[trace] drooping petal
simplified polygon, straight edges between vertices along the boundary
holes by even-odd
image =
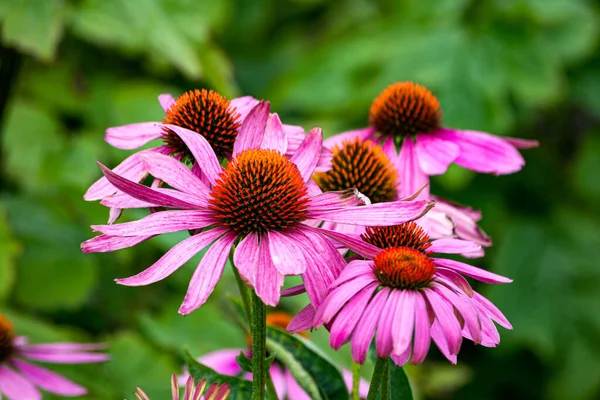
[[[398,196],[401,198],[410,196],[425,186],[425,189],[419,195],[418,199],[429,199],[429,178],[422,170],[419,164],[418,156],[416,151],[414,142],[408,138],[402,142],[399,154],[397,158],[392,159],[396,168],[398,175]]]
[[[499,309],[489,300],[480,294],[474,291],[473,294],[473,299],[487,311],[490,315],[492,319],[505,328],[510,330],[514,329],[510,323]]]
[[[348,342],[357,324],[362,317],[364,312],[372,297],[374,292],[379,284],[374,282],[368,285],[353,296],[340,310],[335,317],[330,329],[330,346],[337,351],[343,345]],[[356,362],[361,362],[354,357]]]
[[[430,248],[429,246],[428,251],[435,253],[456,254],[466,253],[478,251],[481,249],[481,245],[468,241],[459,239],[449,238],[441,238],[443,239],[432,240]]]
[[[159,122],[143,122],[108,128],[106,131],[105,140],[114,147],[126,150],[136,149],[155,139],[160,138],[163,134],[163,124]]]
[[[183,230],[201,229],[216,222],[212,211],[208,210],[168,210],[154,213],[136,221],[110,225],[92,225],[92,229],[103,234],[113,236],[141,236],[156,235],[171,232],[175,232]]]
[[[368,127],[364,128],[348,131],[332,136],[326,139],[323,143],[324,147],[332,150],[335,146],[342,145],[344,141],[351,140],[358,138],[364,140],[372,139],[375,133],[375,127]]]
[[[363,364],[366,358],[367,352],[371,344],[378,323],[382,314],[382,310],[387,301],[390,290],[389,288],[384,288],[376,293],[362,315],[352,334],[351,348],[353,360],[359,364]]]
[[[438,283],[434,283],[433,286],[435,291],[448,302],[453,305],[456,310],[460,313],[471,336],[471,338],[476,344],[481,342],[481,328],[476,310],[471,303],[471,299],[464,294],[457,293]]]
[[[431,258],[435,264],[452,270],[483,282],[494,284],[509,283],[513,281],[510,279],[476,267],[454,260],[438,258]]]
[[[213,229],[199,233],[180,242],[173,247],[149,268],[134,276],[116,280],[117,283],[128,286],[141,286],[150,284],[161,280],[172,274],[175,271],[213,241],[226,232],[226,228],[215,228]]]
[[[286,328],[287,331],[294,333],[301,331],[308,330],[313,328],[313,324],[314,318],[316,314],[314,307],[310,304],[305,307],[299,312],[295,315]]]
[[[370,200],[356,189],[347,189],[340,191],[335,191],[327,192],[312,196],[309,205],[309,209],[316,212],[337,209],[344,207],[349,207],[370,204]]]
[[[308,264],[305,254],[308,250],[298,242],[304,240],[302,235],[293,231],[284,232],[268,231],[269,243],[269,249],[273,263],[280,273],[284,275],[298,275],[305,272]]]
[[[430,335],[430,326],[429,317],[425,300],[422,293],[417,292],[414,299],[415,301],[414,307],[415,311],[415,323],[414,340],[412,364],[420,364],[425,358],[429,349],[431,340]]]
[[[117,250],[134,246],[155,236],[155,235],[129,237],[119,237],[104,235],[99,235],[82,243],[81,248],[84,253],[105,252],[111,252]]]
[[[539,141],[537,140],[530,140],[518,138],[507,137],[503,137],[503,139],[518,149],[529,149],[534,148],[539,146]]]
[[[295,379],[291,373],[287,370],[284,371],[286,381],[287,393],[287,397],[281,395],[280,398],[284,398],[296,400],[311,400],[311,398],[302,388]]]
[[[154,189],[145,186],[122,177],[114,173],[103,165],[98,163],[104,175],[114,186],[133,197],[140,200],[166,207],[183,208],[195,208],[197,206],[189,202],[183,201],[160,192]]]
[[[0,365],[0,393],[5,396],[10,400],[41,400],[42,396],[35,386],[27,379],[15,371],[4,365]]]
[[[386,302],[381,309],[381,317],[377,327],[376,338],[376,348],[377,356],[381,358],[385,358],[389,356],[393,349],[393,342],[392,329],[396,310],[399,306],[400,297],[400,291],[396,290],[391,290]]]
[[[290,297],[305,293],[306,291],[305,286],[304,284],[300,284],[283,290],[282,292],[282,296],[285,297]]]
[[[425,200],[420,200],[416,201],[399,201],[384,203],[380,203],[356,207],[350,207],[336,210],[310,211],[307,217],[328,221],[352,225],[375,226],[387,226],[400,224],[417,219],[424,215],[430,209],[434,206],[434,202]]]
[[[157,97],[161,106],[165,112],[169,110],[170,107],[174,104],[175,104],[175,100],[173,96],[170,94],[162,94]]]
[[[456,160],[460,153],[458,145],[450,140],[444,139],[446,138],[433,132],[426,134],[418,134],[416,138],[416,143],[415,148],[421,170],[427,175],[439,175],[445,173],[449,165]]]
[[[186,315],[198,308],[206,301],[214,289],[222,274],[226,262],[236,237],[233,233],[229,233],[217,240],[208,250],[202,258],[192,277],[184,300],[179,310],[179,314]]]
[[[65,343],[55,342],[57,343],[37,344],[28,344],[20,346],[29,350],[38,352],[61,353],[65,353],[87,351],[101,350],[106,348],[108,346],[103,343],[79,343],[63,342]]]
[[[437,319],[435,319],[430,327],[430,334],[432,339],[442,354],[453,364],[457,364],[457,355],[451,352],[449,348],[448,342],[443,330],[442,330],[440,322]]]
[[[65,364],[97,363],[106,361],[110,359],[110,356],[106,354],[96,353],[87,353],[83,352],[73,353],[54,353],[42,352],[24,349],[18,353],[21,357],[33,360],[52,363]]]
[[[286,154],[287,148],[287,139],[280,119],[277,113],[273,113],[275,114],[270,114],[267,120],[266,125],[263,137],[260,146],[261,149],[269,149],[278,151],[282,154]]]
[[[426,289],[423,292],[432,308],[435,315],[435,319],[439,322],[439,325],[446,339],[450,353],[453,354],[458,354],[462,340],[461,329],[460,325],[454,313],[451,305],[437,293],[435,291]]]
[[[345,246],[347,248],[368,259],[373,259],[381,250],[375,246],[365,242],[361,239],[347,234],[342,234],[334,231],[318,228],[316,228],[319,232],[331,238]]]
[[[300,173],[305,181],[308,181],[313,173],[319,159],[323,142],[322,132],[321,128],[316,127],[311,130],[290,160],[297,166]]]
[[[251,96],[242,96],[244,97],[235,98],[230,101],[230,109],[235,108],[235,112],[239,114],[241,121],[245,119],[250,111],[260,102]]]
[[[318,307],[315,319],[315,325],[320,326],[321,324],[330,322],[343,306],[361,290],[372,283],[376,282],[376,278],[373,276],[359,276],[359,277],[340,286],[331,291],[320,306]]]
[[[207,140],[202,135],[195,132],[175,125],[167,124],[166,127],[178,136],[184,143],[193,156],[198,161],[203,173],[206,175],[211,185],[215,185],[222,168],[214,151]]]
[[[174,188],[186,193],[192,194],[201,198],[207,198],[210,189],[199,179],[182,163],[169,156],[156,153],[146,153],[140,154],[140,158],[146,170],[155,177],[165,182]]]
[[[122,209],[139,208],[152,208],[161,207],[161,204],[153,203],[146,201],[140,200],[124,193],[119,193],[102,198],[100,203],[105,206],[110,207],[114,207]],[[157,193],[171,197],[189,205],[181,208],[186,209],[195,209],[207,207],[208,203],[206,197],[202,198],[195,195],[181,192],[177,190],[166,188],[151,188]]]
[[[244,120],[234,144],[233,153],[234,157],[241,152],[245,150],[260,148],[270,111],[270,103],[266,101],[260,101],[248,114]]]
[[[259,259],[256,265],[256,279],[254,283],[254,288],[258,297],[260,297],[265,304],[273,307],[277,305],[279,301],[284,280],[284,275],[279,272],[273,263],[269,249],[268,236],[264,236],[260,238],[259,249]]]
[[[483,173],[504,174],[509,174],[519,171],[525,164],[524,159],[513,145],[508,141],[500,137],[497,137],[484,132],[443,129],[443,136],[448,140],[452,141],[458,145],[460,149],[460,155],[456,158],[455,163],[465,168]]]
[[[237,363],[236,358],[242,351],[242,349],[227,349],[223,350],[218,350],[204,355],[198,359],[199,362],[211,368],[220,374],[235,376],[242,372],[241,369]]]
[[[415,295],[412,291],[404,290],[400,294],[400,298],[393,321],[392,331],[392,335],[394,343],[392,353],[392,355],[399,356],[403,354],[408,349],[410,350],[412,341],[415,316]]]
[[[13,360],[12,362],[30,382],[43,389],[44,390],[60,396],[80,396],[86,394],[87,390],[83,387],[57,374],[46,369],[21,360]]]
[[[447,285],[449,282],[455,286],[471,298],[473,294],[473,290],[468,282],[463,276],[456,272],[452,270],[441,267],[436,267],[436,275],[441,276],[443,279],[440,281]]]

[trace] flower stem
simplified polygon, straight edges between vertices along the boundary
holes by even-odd
[[[251,307],[250,290],[248,286],[244,283],[240,276],[239,272],[235,266],[233,259],[233,250],[229,256],[231,264],[238,288],[242,301],[245,313],[246,313],[247,321],[250,322],[251,320]]]
[[[352,387],[352,400],[360,400],[359,386],[360,382],[360,364],[352,362],[352,376],[353,380]]]
[[[266,370],[266,365],[265,361],[266,355],[266,306],[258,296],[255,291],[252,291],[252,313],[251,326],[252,348],[252,371],[253,375],[252,396],[252,400],[264,400],[265,396]]]
[[[389,360],[386,358],[378,358],[372,378],[367,398],[367,400],[376,400],[380,394],[380,400],[387,400],[389,396]]]

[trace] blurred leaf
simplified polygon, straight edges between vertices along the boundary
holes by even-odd
[[[17,48],[24,52],[37,57],[45,61],[51,60],[54,56],[55,51],[62,33],[65,14],[65,0],[46,0],[42,1],[30,0],[0,0],[0,18],[2,30],[2,41],[6,44]]]
[[[330,361],[311,343],[296,336],[291,335],[281,329],[267,326],[267,348],[276,353],[276,358],[284,364],[304,390],[314,399],[322,398],[327,399],[348,399],[348,391],[339,369]]]
[[[390,388],[389,397],[390,400],[412,400],[413,396],[410,384],[407,376],[403,368],[404,367],[397,366],[390,358],[389,362],[390,364],[389,369],[389,381],[390,379],[389,388]]]
[[[0,206],[0,301],[4,299],[9,295],[15,280],[15,269],[17,258],[21,250],[21,246],[19,244],[14,238],[10,230],[4,209]]]
[[[227,383],[231,389],[231,393],[228,398],[228,400],[246,400],[252,397],[252,383],[237,377],[221,375],[216,372],[212,369],[200,363],[186,350],[186,365],[191,376],[197,381],[204,379],[206,379],[209,386],[212,383],[219,383],[217,384]]]
[[[595,203],[600,200],[600,181],[598,178],[598,171],[600,171],[600,157],[597,156],[600,154],[600,137],[598,131],[588,134],[581,146],[579,154],[576,159],[574,166],[574,174],[573,185],[582,198]]]

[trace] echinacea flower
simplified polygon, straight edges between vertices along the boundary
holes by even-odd
[[[320,298],[325,289],[345,263],[325,234],[335,235],[305,224],[310,220],[327,221],[365,225],[387,225],[400,223],[420,217],[433,205],[430,201],[401,201],[362,206],[349,192],[322,194],[310,179],[316,167],[322,149],[322,136],[320,128],[313,128],[291,159],[285,156],[287,144],[281,124],[270,124],[251,113],[239,134],[233,148],[232,160],[223,168],[210,145],[202,136],[171,125],[197,160],[201,160],[201,178],[173,158],[157,153],[146,153],[139,156],[145,170],[173,188],[151,188],[129,180],[102,166],[103,173],[113,185],[124,193],[104,199],[103,205],[120,208],[164,207],[177,209],[156,212],[138,221],[112,225],[93,226],[101,235],[82,244],[83,252],[104,252],[132,246],[155,235],[184,230],[198,233],[177,244],[150,268],[133,277],[116,280],[121,284],[131,286],[147,285],[166,278],[197,253],[211,244],[192,277],[189,288],[179,312],[185,315],[201,306],[212,292],[221,275],[229,253],[238,240],[233,259],[240,274],[266,305],[275,306],[278,302],[285,275],[303,275],[311,298]]]
[[[351,261],[331,286],[325,300],[315,310],[305,309],[305,319],[310,313],[314,316],[312,324],[316,327],[326,323],[330,333],[330,344],[336,350],[350,341],[353,361],[363,364],[374,336],[377,356],[381,358],[391,357],[397,365],[403,365],[410,359],[413,364],[421,363],[426,357],[432,340],[448,360],[455,364],[463,337],[488,347],[494,347],[501,341],[494,322],[508,329],[513,329],[502,313],[488,300],[473,290],[463,275],[488,283],[496,284],[512,282],[509,279],[458,261],[443,258],[431,257],[433,253],[458,253],[471,251],[479,245],[457,239],[440,239],[432,241],[418,225],[412,222],[396,226],[368,228],[362,237],[367,245],[361,255],[367,259]]]
[[[5,397],[11,400],[41,400],[42,396],[38,388],[60,396],[71,397],[80,396],[88,393],[85,388],[47,369],[31,363],[25,360],[31,360],[50,363],[67,364],[94,363],[109,360],[109,355],[91,352],[105,348],[102,344],[57,343],[47,344],[29,344],[27,339],[22,336],[16,336],[13,325],[6,317],[0,314],[0,399]]]
[[[172,395],[172,400],[226,400],[232,391],[227,383],[219,384],[214,383],[209,386],[205,395],[204,392],[206,385],[206,379],[202,379],[196,386],[193,378],[190,375],[183,384],[185,385],[185,391],[183,397],[180,398],[179,394],[179,383],[176,375],[172,375],[171,381]],[[137,400],[151,400],[141,388],[137,387],[135,395]]]
[[[324,143],[328,149],[345,140],[358,137],[365,140],[371,139],[379,142],[385,147],[401,146],[399,152],[408,151],[418,162],[418,168],[410,174],[421,181],[423,175],[442,175],[453,162],[465,168],[478,172],[500,175],[513,173],[519,171],[525,163],[517,149],[533,148],[539,144],[535,141],[495,136],[483,132],[453,129],[441,125],[441,107],[435,96],[425,87],[412,82],[399,82],[388,86],[372,103],[369,115],[369,127],[346,132],[331,137]]]
[[[415,159],[406,157],[410,154],[403,150],[398,158],[391,142],[382,147],[372,141],[359,138],[345,140],[331,148],[332,152],[331,169],[314,174],[314,180],[323,191],[339,191],[353,187],[369,198],[372,203],[389,202],[409,197],[415,193],[419,193],[417,199],[433,199],[429,192],[428,178],[419,181],[412,175]],[[436,206],[417,222],[425,228],[431,238],[456,237],[475,242],[483,246],[491,246],[491,239],[476,225],[481,216],[477,211],[459,207],[435,197]],[[363,233],[364,227],[331,223],[325,223],[322,227],[344,233]],[[466,256],[482,255],[481,251]]]
[[[156,139],[162,139],[163,145],[134,153],[113,169],[115,173],[135,182],[141,182],[147,175],[138,155],[150,152],[168,155],[198,168],[197,160],[178,132],[182,130],[188,133],[199,134],[206,139],[219,159],[231,157],[233,146],[244,120],[252,110],[262,113],[261,117],[266,119],[268,115],[271,123],[281,125],[287,142],[287,156],[293,155],[305,136],[304,130],[299,126],[282,125],[277,114],[269,115],[269,107],[255,108],[261,102],[249,96],[229,100],[215,91],[203,89],[189,91],[175,99],[170,94],[163,94],[158,97],[160,104],[166,113],[162,122],[144,122],[109,128],[106,132],[105,140],[114,147],[128,150],[137,149]],[[117,191],[104,176],[89,188],[83,198],[88,201],[99,200]],[[110,224],[120,216],[119,208],[111,208]],[[324,167],[328,165],[328,151],[323,149],[320,161]]]
[[[250,381],[252,380],[252,373],[244,373],[235,358],[243,351],[247,356],[251,356],[251,351],[244,349],[222,349],[206,354],[196,359],[201,363],[213,369],[219,374],[233,376],[239,376],[243,374],[243,378]],[[275,360],[270,367],[269,372],[279,399],[300,400],[310,400],[310,397],[301,387],[287,368]],[[267,314],[267,325],[285,329],[291,320],[291,316],[284,312],[272,312]],[[343,368],[341,372],[349,392],[352,392],[352,373]],[[369,390],[369,383],[361,378],[359,385],[359,394],[361,398],[366,398]],[[184,370],[183,374],[178,377],[180,385],[190,377],[188,370]],[[304,332],[296,332],[305,338],[309,336]]]

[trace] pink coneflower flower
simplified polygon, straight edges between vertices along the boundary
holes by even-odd
[[[163,144],[157,147],[141,151],[130,156],[114,168],[114,172],[129,180],[141,182],[147,175],[138,155],[148,153],[158,153],[172,156],[181,161],[193,165],[195,170],[200,171],[193,154],[178,133],[182,128],[185,132],[199,134],[208,141],[218,159],[229,158],[233,151],[234,143],[244,121],[250,112],[258,105],[259,101],[249,96],[229,100],[215,91],[203,89],[189,91],[175,99],[169,94],[159,95],[159,101],[166,114],[161,122],[142,122],[107,129],[105,138],[108,143],[117,148],[129,150],[140,148],[155,139],[161,139]],[[261,118],[269,119],[271,124],[280,124],[285,133],[288,157],[293,155],[306,135],[300,126],[282,125],[276,113],[269,116],[269,105],[254,110],[261,113]],[[103,176],[89,188],[83,198],[88,201],[99,200],[117,191]],[[320,161],[322,167],[328,166],[329,151],[323,149]],[[109,222],[113,222],[120,216],[120,210],[112,207]]]
[[[104,348],[101,344],[58,343],[48,344],[28,344],[26,337],[16,336],[12,323],[0,313],[0,398],[6,397],[10,400],[34,400],[43,398],[39,389],[61,396],[69,397],[80,396],[88,393],[85,388],[47,369],[24,360],[31,360],[52,363],[68,364],[93,363],[105,361],[109,359],[108,355],[90,352]]]
[[[414,145],[409,148],[411,156],[418,160],[419,175],[434,175],[443,174],[452,162],[468,169],[483,173],[492,173],[497,175],[513,173],[520,170],[525,163],[517,149],[536,147],[539,142],[519,139],[498,137],[482,132],[447,128],[441,125],[441,108],[439,102],[431,92],[423,86],[410,82],[403,82],[390,85],[373,101],[369,115],[370,127],[346,132],[329,138],[324,145],[329,148],[348,139],[358,137],[365,140],[371,139],[393,148],[395,143],[400,145],[400,151],[404,151],[406,146]]]
[[[251,355],[250,351],[243,349],[225,349],[212,352],[198,358],[199,362],[211,368],[221,375],[238,376],[243,375],[243,378],[250,381],[252,380],[252,373],[244,373],[237,362],[236,358],[241,352],[245,352],[247,356]],[[310,396],[304,391],[284,365],[275,362],[271,364],[269,372],[279,399],[300,400],[310,400]],[[284,312],[272,312],[267,315],[267,325],[285,329],[291,320],[291,316]],[[352,390],[352,373],[346,369],[342,369],[342,376],[350,393]],[[359,383],[359,394],[361,398],[366,398],[369,390],[369,383],[362,379]],[[190,376],[188,371],[184,369],[184,373],[177,378],[180,384],[186,381]],[[308,338],[308,334],[302,331],[297,333],[305,338]]]
[[[318,161],[322,146],[322,137],[320,128],[313,129],[290,160],[285,156],[286,146],[285,134],[280,124],[262,124],[255,114],[244,125],[234,145],[232,159],[224,168],[208,142],[201,136],[177,127],[172,127],[190,150],[195,159],[202,160],[201,167],[206,183],[178,161],[158,153],[141,154],[140,159],[149,173],[169,185],[172,189],[150,188],[124,178],[102,166],[103,172],[111,184],[128,195],[116,195],[104,201],[105,205],[118,208],[149,207],[163,207],[180,209],[156,212],[138,221],[113,225],[93,226],[94,230],[104,234],[82,244],[83,252],[109,251],[134,245],[155,235],[182,230],[200,232],[177,244],[152,266],[136,276],[116,281],[121,284],[132,286],[146,285],[166,278],[197,253],[214,242],[207,251],[191,279],[188,292],[179,312],[187,315],[206,301],[219,279],[234,242],[239,241],[234,254],[235,267],[265,304],[275,306],[278,302],[285,275],[303,274],[310,298],[319,298],[333,278],[346,264],[325,234],[336,235],[305,224],[310,220],[327,221],[363,225],[390,225],[418,218],[433,205],[430,201],[394,202],[363,206],[347,192],[322,194],[310,179]]]
[[[354,361],[363,364],[374,336],[378,358],[391,357],[396,364],[403,365],[410,359],[414,365],[424,361],[432,339],[447,359],[455,364],[463,336],[490,348],[501,342],[493,321],[508,329],[513,328],[500,311],[489,301],[474,291],[462,275],[488,283],[509,283],[509,279],[458,261],[430,256],[434,253],[459,253],[473,251],[478,245],[457,239],[440,239],[431,241],[422,229],[413,222],[396,226],[368,228],[362,237],[367,245],[361,254],[366,260],[351,261],[331,286],[325,299],[316,309],[313,325],[329,324],[331,346],[336,350],[349,341]],[[305,314],[310,314],[312,310],[308,308]]]
[[[176,375],[172,375],[171,383],[172,393],[172,400],[222,400],[226,400],[232,391],[227,383],[219,384],[214,383],[209,386],[205,395],[204,391],[206,387],[206,379],[202,379],[196,386],[193,377],[188,377],[182,385],[185,385],[185,391],[183,397],[180,398],[179,393],[179,383]],[[138,387],[135,394],[137,400],[151,400],[142,389]]]
[[[355,138],[343,141],[331,149],[333,156],[331,162],[332,166],[328,171],[314,174],[314,180],[323,191],[338,191],[350,188],[354,188],[369,198],[372,203],[388,202],[410,197],[419,191],[418,199],[431,199],[427,175],[421,181],[414,178],[420,174],[414,170],[416,158],[409,158],[409,152],[403,150],[398,158],[391,142],[382,147],[369,140]],[[476,225],[481,216],[477,211],[455,206],[443,200],[436,198],[436,206],[418,221],[427,231],[431,238],[456,237],[475,242],[484,246],[491,246],[491,239]],[[322,227],[344,233],[363,233],[364,227],[331,223],[325,223]],[[468,256],[481,255],[481,250],[474,254]]]

